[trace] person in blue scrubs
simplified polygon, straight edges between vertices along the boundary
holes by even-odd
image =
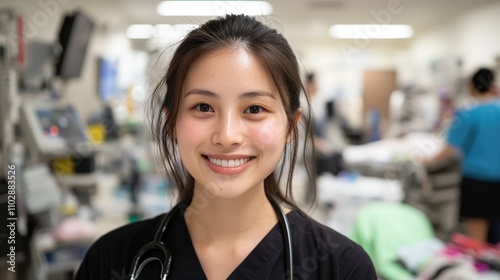
[[[490,69],[482,68],[475,72],[471,79],[469,86],[473,99],[472,105],[467,108],[457,110],[447,134],[445,147],[433,158],[423,161],[428,167],[441,163],[454,156],[460,158],[462,175],[460,206],[460,217],[464,222],[468,236],[486,242],[490,221],[500,219],[500,106],[500,102],[495,85],[494,73]]]
[[[161,160],[172,183],[177,188],[179,211],[173,213],[168,227],[161,231],[161,241],[170,250],[172,257],[168,279],[288,279],[293,275],[295,279],[376,280],[377,276],[371,260],[363,248],[339,233],[314,221],[297,207],[292,195],[292,180],[298,154],[309,152],[311,137],[309,110],[302,111],[300,95],[305,92],[295,54],[285,38],[276,30],[265,25],[253,17],[242,15],[228,15],[210,20],[187,34],[175,51],[164,75],[151,97],[153,136],[160,150]],[[89,280],[130,279],[129,272],[136,255],[155,235],[165,214],[157,217],[126,225],[103,236],[91,246],[77,272],[75,280]],[[162,259],[152,250],[133,279],[159,279]],[[291,246],[286,245],[284,233],[279,221],[283,216],[287,217],[290,226]],[[304,164],[311,167],[311,189],[315,191],[314,160]],[[274,210],[268,197],[273,197],[280,203],[283,215]],[[285,260],[287,256],[293,256],[293,264],[287,266]],[[292,248],[292,253],[287,253],[287,247]],[[298,141],[303,138],[309,141]]]

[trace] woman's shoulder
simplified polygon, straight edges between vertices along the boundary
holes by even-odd
[[[136,244],[145,243],[149,242],[153,237],[161,221],[164,214],[155,217],[149,218],[139,221],[123,225],[119,227],[108,232],[101,236],[94,242],[93,247],[106,247],[104,248],[117,247],[124,248],[124,244],[131,244],[131,241]],[[140,241],[144,240],[144,242]]]
[[[325,243],[336,248],[345,247],[353,247],[358,248],[359,246],[354,242],[344,235],[333,229],[315,220],[308,215],[300,211],[293,211],[290,216],[290,222],[294,232],[302,238],[300,239],[310,242],[321,243]]]
[[[461,106],[457,107],[455,111],[457,115],[458,114],[480,114],[486,111],[486,112],[494,110],[495,111],[500,111],[500,98],[496,98],[487,101],[479,102],[471,102]]]
[[[316,221],[309,216],[299,211],[294,211],[289,219],[292,228],[294,241],[294,250],[297,250],[298,261],[307,263],[313,261],[320,267],[322,262],[326,262],[326,267],[334,267],[341,279],[377,279],[374,267],[370,258],[364,249],[359,245],[341,233]]]
[[[128,224],[115,229],[99,237],[90,247],[76,273],[75,280],[100,279],[125,279],[127,270],[136,252],[145,244],[149,242],[153,239],[154,234],[164,215],[159,216]]]

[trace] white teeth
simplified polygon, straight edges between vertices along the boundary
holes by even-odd
[[[212,164],[224,167],[238,167],[244,164],[250,160],[250,158],[239,159],[233,160],[224,160],[211,158],[209,157],[208,159]]]

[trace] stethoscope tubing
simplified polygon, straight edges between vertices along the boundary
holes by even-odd
[[[168,248],[161,240],[162,237],[165,232],[168,225],[173,216],[178,212],[182,203],[179,203],[172,208],[164,217],[161,222],[160,226],[156,232],[153,240],[142,247],[136,254],[129,274],[130,276],[130,280],[136,280],[138,275],[136,275],[138,266],[141,259],[144,254],[150,251],[155,249],[159,249],[163,253],[164,257],[163,267],[162,265],[161,279],[163,280],[167,278],[170,271],[170,267],[172,258],[172,254]]]
[[[142,247],[136,254],[133,260],[133,264],[130,270],[130,280],[136,280],[138,276],[138,270],[139,264],[143,256],[148,252],[157,249],[161,251],[164,257],[160,279],[162,280],[166,280],[170,271],[170,268],[172,260],[172,255],[169,249],[161,240],[172,218],[180,209],[181,205],[187,205],[183,202],[180,202],[171,209],[163,218],[157,231],[156,232],[153,240]],[[293,252],[291,232],[290,226],[286,215],[276,198],[268,193],[266,195],[278,217],[284,237],[285,251],[286,279],[293,280]]]
[[[286,268],[286,279],[293,280],[293,252],[291,232],[290,226],[287,217],[279,203],[274,196],[267,193],[267,196],[273,207],[278,216],[284,237],[285,247],[285,258],[286,264],[285,262]]]

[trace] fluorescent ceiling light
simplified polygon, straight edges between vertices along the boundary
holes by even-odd
[[[400,39],[409,38],[413,36],[413,31],[410,25],[395,25],[373,24],[352,24],[350,25],[332,25],[329,30],[330,35],[335,38],[344,39]]]
[[[198,27],[198,25],[192,24],[159,24],[155,25],[147,24],[132,24],[127,29],[126,34],[129,39],[145,39],[156,38],[173,39],[180,38],[186,35],[190,31]]]
[[[270,15],[273,10],[272,6],[269,2],[263,1],[163,1],[158,4],[157,9],[157,14],[164,16],[222,16],[226,14],[235,14],[258,15]]]

